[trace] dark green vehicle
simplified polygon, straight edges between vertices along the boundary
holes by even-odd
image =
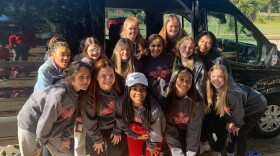
[[[0,61],[0,67],[6,67],[10,69],[10,75],[5,80],[1,79],[0,84],[0,140],[15,138],[17,137],[17,132],[16,115],[32,92],[36,78],[39,66],[43,63],[43,59],[46,51],[46,42],[55,34],[59,34],[63,35],[69,44],[71,49],[71,57],[73,58],[79,52],[79,41],[85,37],[90,36],[95,36],[104,46],[105,51],[110,57],[112,46],[109,36],[109,30],[106,24],[108,19],[121,17],[136,16],[140,22],[140,32],[145,37],[159,32],[164,22],[165,17],[171,14],[175,14],[181,19],[181,27],[187,31],[189,35],[195,38],[199,32],[206,30],[212,31],[216,36],[218,40],[218,46],[224,56],[228,58],[231,64],[233,72],[233,76],[236,81],[252,87],[260,91],[267,97],[268,103],[267,111],[258,124],[257,129],[259,133],[266,137],[272,137],[280,134],[280,73],[279,52],[274,44],[269,41],[243,13],[228,0],[217,0],[213,1],[199,0],[87,0],[22,0],[20,1],[0,0],[0,42],[4,43],[8,46],[8,39],[9,35],[22,31],[33,40],[28,57],[28,61]],[[20,70],[20,74],[16,76],[12,73],[16,70]]]

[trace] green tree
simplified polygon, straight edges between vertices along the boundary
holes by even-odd
[[[235,4],[248,18],[252,21],[254,21],[256,19],[256,15],[259,10],[260,10],[258,6],[259,6],[260,0],[231,0],[233,4]]]

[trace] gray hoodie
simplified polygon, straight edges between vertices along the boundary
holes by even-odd
[[[90,137],[94,143],[99,143],[103,142],[103,137],[101,131],[104,130],[113,129],[111,134],[119,135],[121,134],[121,130],[116,127],[115,114],[115,102],[118,95],[116,91],[112,90],[109,94],[104,93],[101,91],[99,91],[100,98],[100,102],[98,111],[94,110],[93,107],[93,96],[89,96],[86,106],[86,110],[82,108],[83,125],[85,128],[87,133]]]
[[[236,127],[240,128],[242,125],[246,125],[243,118],[250,115],[260,112],[266,109],[267,105],[267,101],[263,94],[253,89],[242,84],[236,83],[234,83],[233,87],[228,90],[227,95],[227,102],[225,110],[225,116],[229,121],[234,123]]]
[[[163,141],[163,137],[162,135],[164,132],[166,124],[164,115],[158,103],[155,99],[151,97],[151,103],[150,101],[151,107],[151,126],[149,130],[149,138],[147,142],[148,147],[152,148],[156,147],[157,144]],[[126,135],[136,140],[141,134],[136,133],[131,130],[130,123],[126,123],[122,118],[122,107],[124,99],[124,96],[122,96],[117,99],[116,112],[116,119],[118,127],[123,130]],[[138,107],[137,109],[135,106],[134,113],[134,118],[136,119],[140,119],[141,120],[133,121],[141,124],[143,119],[141,118],[140,113],[141,112]]]
[[[77,111],[77,101],[79,96],[69,85],[63,78],[55,84],[48,87],[40,91],[33,93],[23,106],[19,113],[17,117],[18,125],[19,127],[28,131],[32,133],[36,134],[36,139],[37,143],[44,147],[48,142],[48,138],[60,137],[64,141],[69,140],[69,138],[73,133],[74,125],[76,117]]]
[[[196,103],[196,107],[194,115],[192,119],[190,119],[189,108],[190,101],[191,99],[187,96],[180,100],[176,99],[175,100],[174,105],[171,110],[171,114],[173,119],[172,122],[167,122],[167,128],[166,126],[165,136],[167,143],[169,146],[172,153],[172,155],[184,155],[182,149],[186,149],[188,151],[197,152],[200,140],[199,141],[200,136],[202,121],[202,114],[204,110],[204,106],[202,102],[198,102]],[[186,134],[186,147],[182,147],[180,142],[181,138],[180,133],[183,132]]]

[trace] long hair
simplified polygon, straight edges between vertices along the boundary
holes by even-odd
[[[167,28],[166,30],[167,25],[170,21],[174,21],[178,22],[179,26],[179,30],[177,36],[176,34],[176,39],[177,41],[181,39],[182,37],[187,36],[187,34],[184,29],[181,28],[181,26],[179,18],[174,14],[170,14],[167,18],[167,19],[164,24],[160,32],[159,31],[159,35],[161,35],[166,42],[167,38]]]
[[[100,100],[101,102],[99,91],[101,90],[99,84],[97,80],[98,73],[99,73],[101,69],[108,67],[112,68],[114,72],[116,79],[116,72],[115,72],[113,64],[107,59],[99,59],[95,64],[94,69],[92,73],[92,80],[87,91],[87,92],[82,101],[82,107],[85,108],[87,100],[87,99],[89,96],[93,96],[93,110],[96,112],[100,111],[99,110]],[[114,85],[113,83],[112,89],[115,91],[119,94],[121,93],[121,91],[117,81],[115,79]]]
[[[195,41],[196,45],[197,48],[198,44],[198,43],[200,39],[204,36],[209,36],[210,37],[212,42],[212,46],[210,50],[214,48],[217,48],[217,41],[216,37],[212,32],[208,31],[202,31],[202,32],[197,35],[199,36],[197,36]]]
[[[123,27],[122,26],[121,32],[120,34],[121,38],[127,38],[127,35],[125,31],[127,29],[128,25],[128,24],[133,23],[137,25],[138,27],[138,31],[135,41],[137,45],[138,49],[135,49],[135,51],[139,51],[140,55],[141,55],[145,48],[145,40],[140,33],[139,24],[140,24],[137,18],[133,16],[129,17],[128,16],[124,22]]]
[[[134,60],[135,60],[134,50],[133,43],[129,40],[131,39],[125,38],[121,38],[117,43],[114,49],[113,56],[112,54],[111,60],[113,63],[115,67],[116,72],[121,75],[125,77],[130,73],[135,72]],[[129,48],[130,57],[127,63],[127,67],[125,71],[124,72],[122,67],[123,65],[121,58],[121,49],[125,47]]]
[[[79,73],[81,68],[84,67],[88,69],[90,72],[90,68],[89,65],[83,62],[79,61],[74,61],[76,62],[72,62],[67,69],[64,70],[62,74],[62,78],[63,76],[70,85],[71,83],[75,78],[75,76]]]
[[[187,41],[191,41],[192,43],[193,44],[194,44],[194,40],[190,37],[188,36],[183,37],[178,43],[177,41],[176,47],[176,51],[175,55],[177,59],[181,60],[181,55],[180,50],[179,50],[182,44]],[[182,62],[183,66],[185,66],[191,69],[192,71],[194,68],[194,62],[193,53],[187,60],[186,62]]]
[[[122,112],[123,120],[127,123],[129,124],[134,121],[134,107],[132,101],[130,97],[130,93],[131,87],[125,86],[124,97],[124,99],[122,108]],[[145,109],[141,118],[143,125],[146,129],[150,129],[151,121],[151,105],[150,96],[148,93],[148,87],[146,87],[146,89],[147,93],[143,103],[143,106]]]
[[[212,67],[208,73],[208,79],[206,83],[206,93],[207,97],[206,112],[209,112],[213,104],[216,111],[218,115],[219,114],[220,117],[224,116],[224,107],[226,106],[226,102],[227,92],[231,85],[228,76],[229,78],[229,75],[226,68],[222,65],[221,64],[217,64],[213,66]],[[223,74],[224,78],[224,84],[221,88],[219,92],[217,93],[215,88],[211,83],[211,73],[215,70],[221,70]],[[214,105],[213,99],[214,94],[218,95],[217,96],[216,102]]]
[[[166,45],[164,40],[161,35],[157,34],[153,34],[149,36],[147,40],[148,46],[147,44],[147,48],[144,50],[143,57],[144,55],[146,56],[151,55],[151,51],[150,53],[149,47],[152,43],[154,40],[159,39],[162,44],[163,48],[161,53],[162,55],[165,51],[165,47]]]
[[[94,44],[95,45],[96,45],[101,49],[99,57],[97,60],[93,60],[96,61],[102,58],[106,58],[106,57],[101,47],[102,47],[100,43],[96,38],[92,37],[87,37],[84,42],[83,52],[84,56],[85,56],[90,59],[91,59],[89,56],[87,51],[89,46]]]
[[[188,91],[186,96],[188,96],[190,100],[189,107],[190,120],[191,119],[192,119],[194,115],[196,107],[197,97],[197,92],[195,86],[193,74],[192,70],[187,67],[179,66],[173,71],[170,81],[167,87],[166,98],[167,96],[167,107],[165,115],[167,120],[170,122],[173,121],[173,117],[172,110],[175,109],[176,90],[176,83],[178,76],[182,71],[186,71],[190,73],[192,76],[192,84],[189,90]]]

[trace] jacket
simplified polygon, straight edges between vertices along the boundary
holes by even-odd
[[[173,119],[172,121],[167,121],[167,124],[165,134],[166,141],[170,148],[172,155],[184,155],[182,149],[186,149],[188,151],[197,152],[198,150],[199,145],[200,141],[200,135],[202,123],[202,116],[204,109],[204,105],[201,101],[197,101],[194,115],[192,119],[190,119],[189,109],[189,105],[191,101],[191,99],[187,96],[186,96],[182,99],[175,99],[174,105],[171,109],[171,115]],[[180,134],[182,131],[186,134],[184,140],[186,140],[186,147],[182,147],[180,141],[182,137]]]
[[[104,93],[100,90],[99,93],[100,102],[98,111],[94,110],[93,105],[93,95],[89,96],[88,101],[87,99],[86,107],[82,109],[83,125],[87,133],[91,139],[94,143],[99,143],[103,142],[103,137],[101,131],[104,130],[112,129],[112,134],[119,135],[121,134],[121,130],[116,126],[115,113],[116,100],[118,96],[118,94],[113,90],[108,94]]]
[[[70,87],[69,83],[62,79],[55,84],[48,87],[40,91],[33,93],[23,106],[19,112],[17,116],[18,126],[32,133],[36,134],[36,139],[37,143],[44,147],[48,142],[48,138],[60,138],[65,141],[65,140],[69,140],[74,131],[74,124],[76,119],[77,109],[77,103],[79,95]]]
[[[36,83],[34,87],[34,92],[37,91],[41,90],[51,85],[57,76],[61,75],[63,71],[57,66],[52,57],[48,57],[48,59],[40,66],[38,70],[38,74]]]
[[[236,83],[234,83],[232,88],[228,89],[227,96],[226,100],[227,100],[225,111],[225,116],[229,121],[234,123],[236,127],[240,128],[242,126],[246,124],[244,121],[244,117],[260,112],[265,110],[267,106],[267,101],[263,94],[249,87],[242,84]]]

